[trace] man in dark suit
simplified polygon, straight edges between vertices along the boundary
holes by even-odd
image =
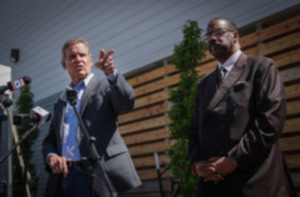
[[[292,195],[290,191],[293,187],[285,164],[278,140],[283,128],[286,112],[286,101],[284,89],[276,64],[271,59],[264,57],[249,57],[240,51],[239,34],[235,24],[231,19],[221,17],[210,20],[204,39],[210,52],[219,61],[216,69],[205,76],[199,82],[195,108],[189,132],[189,157],[193,172],[200,177],[199,186],[199,196],[204,197],[255,197],[287,197]]]
[[[62,51],[63,56],[62,61],[63,68],[67,70],[71,80],[69,87],[75,89],[78,93],[78,98],[76,101],[76,107],[90,136],[96,137],[95,146],[101,158],[101,162],[105,173],[101,173],[101,170],[97,168],[95,177],[93,182],[95,193],[100,197],[104,197],[117,196],[117,194],[128,190],[141,184],[140,180],[137,174],[127,148],[117,128],[118,127],[117,118],[118,114],[132,109],[134,105],[134,91],[121,74],[116,69],[111,55],[115,50],[105,51],[101,49],[99,61],[94,65],[103,71],[108,77],[100,80],[91,71],[93,62],[87,42],[80,38],[75,38],[66,42]],[[67,101],[65,92],[64,91],[54,107],[54,114],[48,134],[43,143],[43,148],[42,152],[49,176],[45,196],[90,196],[92,191],[88,172],[89,162],[81,160],[88,157],[90,153],[87,140],[85,135],[78,125],[78,121],[73,109]],[[107,175],[110,183],[112,191],[108,188],[104,176]]]

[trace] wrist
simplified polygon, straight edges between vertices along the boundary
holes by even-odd
[[[197,161],[193,161],[191,165],[192,172],[195,174],[197,174],[196,171],[196,167]]]
[[[238,165],[234,158],[230,157],[227,158],[231,161],[231,162],[236,169],[238,166]]]

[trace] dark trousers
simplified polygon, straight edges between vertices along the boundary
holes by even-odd
[[[89,183],[89,178],[88,174],[84,172],[80,166],[69,167],[69,172],[67,177],[62,177],[61,181],[59,185],[59,190],[57,196],[60,197],[84,197],[82,196],[89,197],[90,193],[91,187]],[[93,196],[97,197],[97,194]]]

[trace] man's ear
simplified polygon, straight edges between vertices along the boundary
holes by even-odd
[[[234,43],[238,43],[239,41],[239,35],[238,31],[234,31],[233,33],[234,37]]]
[[[67,69],[65,60],[61,60],[62,67],[66,70]]]
[[[234,37],[235,39],[239,39],[239,32],[238,31],[234,31]]]

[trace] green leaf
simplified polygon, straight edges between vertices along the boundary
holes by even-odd
[[[169,116],[172,121],[170,128],[172,138],[176,139],[175,143],[168,151],[168,155],[170,158],[170,168],[175,178],[181,180],[180,190],[184,197],[197,197],[198,179],[191,171],[188,156],[188,131],[194,107],[197,89],[197,85],[200,77],[195,69],[198,65],[199,60],[205,56],[205,52],[204,45],[201,38],[202,29],[199,28],[197,21],[188,20],[183,28],[183,32],[184,36],[182,41],[174,46],[174,52],[171,61],[176,67],[180,73],[180,80],[178,85],[176,88],[169,91],[170,99],[172,103],[172,107],[169,112]]]
[[[29,161],[28,163],[28,171],[29,171],[31,175],[30,190],[34,191],[37,186],[35,182],[34,181],[36,178],[35,167],[30,161],[32,157],[33,152],[31,148],[31,147],[36,139],[37,139],[39,132],[37,129],[36,131],[32,132],[30,136],[27,137],[27,140],[24,140],[20,145],[21,150],[23,158],[27,156]],[[19,114],[23,113],[24,114],[29,114],[34,105],[33,99],[34,97],[30,90],[30,85],[26,86],[20,90],[21,92],[16,102],[16,106]],[[19,161],[16,152],[14,152],[13,157],[13,196],[22,196],[23,188],[23,173],[19,164]],[[19,137],[23,136],[26,131],[31,127],[27,126],[21,126],[17,128],[17,130]],[[25,156],[24,154],[27,150],[27,154]]]

